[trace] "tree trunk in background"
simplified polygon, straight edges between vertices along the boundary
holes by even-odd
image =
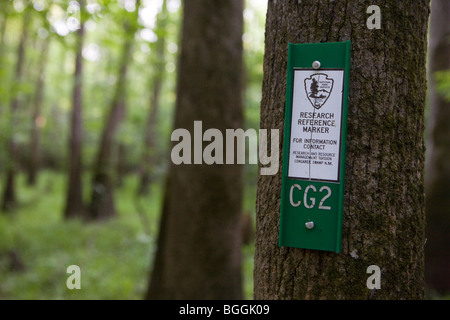
[[[68,180],[65,209],[64,213],[66,218],[80,217],[84,216],[85,210],[83,201],[82,182],[83,167],[82,164],[82,151],[83,131],[82,110],[83,96],[82,91],[83,59],[82,54],[85,30],[83,19],[80,23],[80,28],[77,33],[77,47],[74,78],[73,101],[71,120],[71,133],[69,143],[69,171]],[[81,16],[82,18],[85,7],[84,0],[79,0]]]
[[[429,288],[441,294],[450,294],[450,164],[450,101],[446,100],[443,93],[437,91],[436,78],[436,73],[440,71],[450,71],[450,26],[449,22],[450,10],[450,2],[446,0],[432,0],[430,41],[429,68],[430,92],[429,90],[430,104],[429,141],[426,177],[426,202],[427,220],[426,235],[427,239],[425,259],[426,265],[426,283]]]
[[[16,90],[11,102],[11,119],[8,146],[9,155],[8,162],[6,165],[6,176],[5,185],[3,191],[2,205],[1,206],[3,211],[12,211],[16,205],[16,188],[15,183],[17,171],[17,146],[15,138],[17,128],[15,126],[17,121],[16,120],[18,110],[22,102],[21,91]],[[23,28],[17,51],[17,61],[15,73],[15,86],[20,85],[23,75],[23,70],[25,58],[25,44],[27,40],[29,17],[29,12],[27,7],[23,16]]]
[[[114,201],[114,180],[113,173],[114,173],[112,152],[114,148],[114,138],[120,124],[124,117],[125,112],[127,89],[127,80],[128,66],[132,59],[134,37],[138,17],[139,5],[139,1],[137,1],[133,21],[128,21],[124,23],[125,33],[125,41],[122,48],[122,54],[119,69],[119,73],[115,91],[110,110],[102,135],[98,153],[94,169],[92,185],[92,193],[88,219],[95,220],[103,220],[115,216],[116,212]]]
[[[3,13],[3,17],[2,18],[0,28],[0,71],[1,69],[0,76],[0,86],[4,86],[2,85],[7,82],[5,80],[4,82],[4,77],[5,53],[5,38],[7,23],[7,11],[2,6],[0,9]],[[6,102],[4,95],[0,93],[0,117],[2,116]],[[4,168],[4,161],[5,159],[0,157],[0,168]]]
[[[4,59],[5,59],[4,55],[5,49],[5,38],[7,22],[7,14],[5,13],[1,21],[0,30],[0,70],[3,70],[5,62]],[[0,97],[0,117],[2,113],[5,101],[3,97]],[[3,74],[0,74],[0,81],[3,81]]]
[[[147,298],[153,299],[242,299],[241,268],[241,234],[240,229],[242,193],[242,165],[171,164],[169,173],[156,255]],[[210,128],[217,128],[225,135],[225,129],[243,128],[242,99],[241,94],[242,84],[242,38],[243,20],[242,15],[243,5],[242,0],[212,1],[208,0],[186,0],[184,6],[183,35],[179,65],[175,127],[188,129],[193,140],[193,129],[194,121],[201,120],[204,131]]]
[[[28,164],[28,185],[35,185],[40,163],[40,146],[41,124],[40,122],[41,116],[42,103],[44,95],[45,74],[45,70],[47,63],[49,40],[43,40],[41,56],[39,63],[38,80],[37,78],[36,90],[34,100],[32,103],[33,107],[32,122],[32,127],[30,139],[31,143],[30,148],[30,156]]]
[[[119,188],[123,186],[123,184],[127,169],[126,166],[126,152],[127,148],[125,144],[123,143],[118,143],[116,152],[117,156],[116,171],[116,186]]]
[[[89,218],[95,220],[100,220],[115,216],[116,212],[114,202],[114,184],[113,171],[112,152],[114,145],[114,138],[117,131],[118,127],[124,116],[126,95],[125,88],[126,77],[131,51],[131,39],[127,39],[123,47],[123,58],[121,64],[119,76],[116,86],[116,89],[109,115],[103,131],[98,154],[94,168],[94,172],[92,184],[93,187],[89,212]]]
[[[382,21],[381,30],[366,28],[368,1],[344,1],[269,1],[266,29],[266,45],[264,63],[263,95],[261,105],[261,128],[280,129],[283,133],[286,86],[286,76],[288,43],[302,43],[352,41],[345,188],[342,246],[341,254],[329,252],[283,247],[278,247],[281,185],[281,169],[276,176],[260,176],[258,181],[254,284],[254,299],[422,299],[424,295],[424,231],[425,225],[424,202],[424,111],[426,92],[426,74],[427,26],[429,11],[429,1],[404,2],[391,0],[380,6]],[[366,283],[369,276],[366,272],[369,265],[377,265],[381,270],[381,290],[368,289]]]
[[[150,103],[150,111],[148,116],[145,137],[145,143],[141,166],[140,186],[139,184],[138,194],[143,195],[148,195],[150,183],[151,182],[153,169],[156,164],[156,150],[157,146],[156,139],[156,127],[160,101],[160,97],[164,74],[165,66],[165,47],[166,45],[165,36],[159,35],[156,45],[156,61],[154,67],[154,72],[151,82],[153,93]],[[164,0],[162,9],[157,18],[157,28],[160,30],[165,30],[167,17],[167,4]]]

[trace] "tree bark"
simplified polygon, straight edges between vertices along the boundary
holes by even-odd
[[[169,170],[167,187],[156,256],[147,297],[157,299],[242,299],[241,268],[241,234],[240,229],[242,193],[242,165],[172,164]],[[178,77],[175,128],[186,128],[193,135],[193,121],[202,120],[203,131],[215,127],[225,134],[225,129],[242,128],[243,124],[241,89],[242,65],[242,15],[243,5],[242,0],[212,1],[205,0],[186,0],[184,6],[183,33]]]
[[[254,295],[255,299],[422,299],[424,295],[424,228],[425,224],[424,205],[424,111],[426,91],[426,72],[425,68],[427,25],[430,1],[400,2],[391,0],[380,3],[382,22],[381,29],[369,30],[366,26],[368,1],[343,1],[269,1],[266,26],[266,45],[264,61],[263,95],[261,103],[261,128],[279,129],[283,134],[288,43],[303,43],[352,41],[349,100],[342,250],[340,254],[330,252],[284,247],[278,247],[281,185],[281,171],[273,176],[260,176],[258,180],[255,252]],[[377,265],[381,270],[381,290],[368,289],[366,282],[369,276],[366,272],[369,265]]]
[[[436,76],[439,71],[450,71],[450,27],[448,20],[450,13],[450,2],[443,0],[433,0],[431,10],[431,23],[429,55],[429,77],[430,87],[429,94],[430,110],[427,166],[426,175],[426,202],[427,222],[426,233],[427,241],[425,253],[426,271],[426,283],[429,288],[441,294],[450,293],[450,277],[449,273],[450,267],[450,171],[449,163],[450,155],[450,129],[449,125],[450,113],[450,101],[446,100],[442,92],[438,92]]]
[[[77,33],[77,43],[74,80],[71,121],[71,135],[69,141],[69,172],[65,208],[64,212],[65,218],[83,217],[85,213],[85,209],[83,199],[82,176],[83,172],[82,157],[83,126],[82,115],[83,93],[82,89],[83,65],[83,60],[82,53],[85,33],[84,20],[80,21],[80,28]],[[79,0],[81,17],[83,16],[85,5],[84,0]]]
[[[120,124],[125,115],[126,97],[127,91],[126,84],[127,80],[128,66],[132,58],[132,52],[139,8],[139,1],[137,1],[135,13],[133,16],[133,21],[126,21],[124,25],[125,31],[125,40],[122,49],[122,53],[119,70],[119,76],[116,85],[115,93],[102,135],[100,143],[99,150],[94,168],[92,187],[93,185],[88,219],[95,220],[103,220],[117,215],[114,202],[114,186],[112,153],[114,145],[114,138]]]
[[[140,186],[139,184],[138,194],[143,195],[148,194],[150,185],[152,178],[153,169],[156,164],[156,150],[157,146],[156,141],[156,131],[157,119],[160,102],[160,96],[164,77],[165,63],[165,49],[166,43],[165,36],[159,36],[156,45],[156,55],[155,70],[151,82],[153,94],[150,103],[150,110],[147,121],[144,143],[145,143],[141,167]],[[161,30],[165,30],[167,17],[167,6],[166,1],[164,1],[162,10],[157,17],[157,28]]]
[[[12,99],[10,108],[11,112],[11,119],[8,145],[9,157],[8,162],[6,165],[6,176],[5,185],[3,191],[2,205],[1,206],[3,211],[10,212],[16,207],[17,203],[16,188],[15,184],[17,171],[17,145],[15,139],[16,129],[15,125],[17,121],[16,119],[18,111],[22,102],[20,93],[16,91],[14,96]],[[25,46],[28,35],[28,27],[30,14],[27,6],[23,15],[23,28],[17,51],[17,59],[14,82],[16,86],[21,83],[23,75],[23,70],[25,59]]]

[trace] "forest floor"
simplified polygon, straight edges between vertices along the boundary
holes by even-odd
[[[136,198],[135,194],[137,183],[136,175],[126,178],[122,187],[116,190],[116,204],[119,216],[106,222],[86,224],[78,220],[65,221],[62,216],[66,181],[62,173],[43,171],[39,177],[39,183],[34,187],[26,186],[25,176],[20,176],[18,182],[19,207],[14,214],[0,214],[0,299],[29,300],[81,299],[92,300],[112,299],[135,300],[142,299],[147,286],[151,263],[156,246],[161,199],[161,184],[154,184],[148,197]],[[253,292],[253,243],[243,247],[243,283],[245,299],[251,299]],[[65,284],[71,274],[66,272],[69,265],[76,265],[80,267],[81,275],[81,290],[69,290]],[[254,203],[252,194],[245,202],[250,206]],[[89,182],[86,177],[85,186]],[[140,205],[135,205],[138,200]]]
[[[18,181],[18,194],[19,206],[13,214],[0,213],[0,300],[54,300],[58,299],[109,300],[139,300],[143,298],[146,289],[153,256],[155,251],[162,194],[161,183],[155,182],[148,197],[136,198],[137,176],[133,175],[127,176],[122,187],[116,190],[116,202],[118,217],[99,223],[84,223],[78,220],[63,220],[63,212],[66,178],[64,174],[44,170],[39,177],[38,184],[33,187],[27,186],[24,175],[20,175]],[[254,245],[253,241],[242,248],[243,258],[243,286],[245,299],[253,299],[253,265]],[[81,275],[81,290],[69,290],[65,284],[71,274],[66,272],[69,265],[76,265],[80,267]],[[244,200],[244,210],[248,212],[254,210],[255,198],[255,187],[247,185]],[[450,299],[431,292],[427,292],[427,299]],[[84,186],[89,186],[89,177],[85,176]],[[90,190],[85,190],[87,200]]]

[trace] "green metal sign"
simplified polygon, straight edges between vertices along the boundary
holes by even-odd
[[[343,206],[347,109],[348,86],[351,42],[347,41],[337,43],[289,44],[285,114],[281,207],[279,245],[290,247],[340,252],[342,232]]]

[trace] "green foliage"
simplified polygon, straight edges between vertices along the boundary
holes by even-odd
[[[242,262],[243,272],[243,297],[248,300],[253,298],[253,286],[254,284],[253,279],[254,259],[253,261],[255,247],[253,243],[250,244],[243,247],[243,258]]]
[[[95,224],[86,224],[78,220],[64,221],[61,214],[64,203],[65,177],[61,174],[53,172],[45,172],[41,175],[39,185],[34,188],[27,187],[23,174],[19,180],[21,207],[12,215],[0,215],[0,299],[97,299],[142,299],[147,286],[148,274],[155,248],[161,200],[161,184],[154,184],[149,197],[136,200],[135,194],[137,183],[136,177],[131,176],[126,179],[123,186],[116,193],[119,215],[117,219]],[[243,265],[245,298],[251,299],[253,290],[253,243],[243,247]],[[70,275],[65,272],[70,265],[78,265],[81,270],[81,290],[69,290],[66,286],[67,279]],[[10,259],[6,256],[9,251],[15,251],[24,264],[24,271],[10,271]],[[251,206],[249,198],[245,206]],[[136,206],[137,200],[142,206]]]
[[[17,51],[25,10],[23,1],[2,1],[2,9],[0,13],[0,24],[6,20],[6,32],[0,58],[0,130],[4,133],[0,139],[7,139],[10,134],[10,123],[8,114],[11,100],[17,96],[22,97],[14,132],[19,131],[23,146],[27,146],[31,122],[30,115],[36,88],[38,64],[43,41],[50,42],[48,63],[45,69],[45,89],[41,120],[41,128],[44,133],[41,140],[43,158],[50,160],[61,168],[66,165],[68,132],[70,126],[69,119],[72,102],[76,23],[82,17],[85,22],[86,35],[84,44],[83,105],[84,136],[83,145],[83,157],[89,165],[93,163],[104,120],[112,100],[119,67],[121,50],[126,34],[123,26],[126,21],[134,21],[136,27],[133,60],[129,62],[128,92],[126,117],[117,135],[118,140],[128,146],[127,161],[131,167],[136,168],[141,158],[145,128],[149,108],[153,82],[159,61],[156,48],[158,37],[165,37],[165,72],[158,119],[157,135],[158,148],[161,159],[167,158],[173,122],[173,112],[175,101],[176,69],[180,35],[181,9],[175,5],[178,1],[169,1],[167,8],[162,6],[163,1],[142,1],[139,19],[135,19],[137,10],[129,12],[130,8],[124,7],[121,1],[103,0],[88,1],[86,9],[81,12],[75,1],[63,1],[35,0],[28,10],[30,18],[28,37],[25,50],[25,70],[21,83],[13,82]],[[265,8],[259,1],[246,0],[244,47],[246,71],[246,91],[244,103],[245,107],[246,127],[259,128],[259,104],[261,97],[261,87]],[[163,22],[155,23],[161,17]]]
[[[17,190],[19,208],[12,216],[0,212],[0,299],[141,299],[145,289],[154,249],[160,211],[161,194],[165,173],[170,162],[170,136],[173,129],[173,114],[176,97],[176,69],[180,45],[181,13],[181,1],[168,1],[166,8],[161,0],[142,1],[139,19],[135,19],[137,12],[123,6],[124,1],[110,0],[88,0],[86,10],[80,10],[77,1],[53,0],[1,0],[0,5],[0,31],[3,26],[5,31],[0,44],[0,165],[1,190],[9,157],[6,147],[13,136],[19,148],[18,168],[21,172]],[[63,213],[67,180],[66,173],[73,89],[77,24],[81,20],[85,22],[85,39],[83,49],[83,160],[85,167],[84,190],[87,201],[90,194],[90,170],[96,154],[101,132],[114,93],[120,61],[120,53],[126,37],[134,38],[133,57],[129,62],[127,103],[125,117],[116,136],[116,141],[125,145],[125,162],[129,173],[122,187],[117,189],[115,196],[119,218],[100,224],[85,224],[79,221],[63,221]],[[247,128],[258,128],[261,93],[265,8],[259,0],[247,0],[245,16],[244,55],[246,69],[245,114]],[[144,137],[154,80],[159,74],[158,63],[163,65],[164,74],[156,132],[158,163],[150,197],[136,199],[137,175],[144,147]],[[44,42],[49,42],[49,57],[44,72],[44,95],[39,123],[41,134],[40,145],[42,166],[53,170],[39,174],[38,185],[34,187],[26,186],[24,172],[28,162],[32,124],[32,110],[39,70],[39,63]],[[255,206],[257,165],[245,165],[245,182],[244,209],[253,215]],[[253,248],[251,244],[243,248],[243,261],[245,298],[252,298]],[[27,14],[28,38],[25,45],[24,73],[20,82],[15,79],[18,48],[25,14]],[[82,290],[67,290],[66,285],[66,267],[72,264],[80,265],[82,274]],[[16,252],[23,262],[26,269],[22,272],[10,270],[9,252]],[[157,53],[158,38],[165,38],[164,62]],[[11,112],[11,102],[17,97],[21,98],[18,110]],[[127,23],[135,31],[128,35],[124,27]]]
[[[7,299],[141,299],[145,290],[150,261],[154,250],[156,229],[160,203],[160,191],[157,184],[148,199],[142,200],[146,218],[150,223],[151,234],[147,234],[142,218],[135,208],[133,195],[136,179],[131,178],[126,180],[123,188],[118,191],[118,205],[120,217],[114,220],[97,224],[85,224],[78,220],[64,221],[61,216],[65,186],[64,175],[47,172],[41,176],[39,187],[31,189],[25,186],[22,178],[20,182],[21,208],[12,216],[0,215],[0,253],[3,253],[0,264],[0,297]],[[66,286],[67,277],[66,270],[69,265],[78,265],[81,269],[82,290],[69,290]],[[13,250],[21,257],[25,268],[23,272],[9,270],[9,262],[4,253]]]
[[[444,96],[446,100],[450,101],[450,70],[445,70],[447,71],[443,71],[435,72],[433,76],[434,76],[437,84],[437,90]]]
[[[261,1],[252,0],[247,0],[244,12],[244,33],[243,37],[244,53],[244,59],[246,71],[246,87],[244,105],[245,103],[245,115],[248,128],[259,128],[259,118],[261,94],[263,71],[264,34],[265,14],[266,10],[265,5],[261,7]]]

